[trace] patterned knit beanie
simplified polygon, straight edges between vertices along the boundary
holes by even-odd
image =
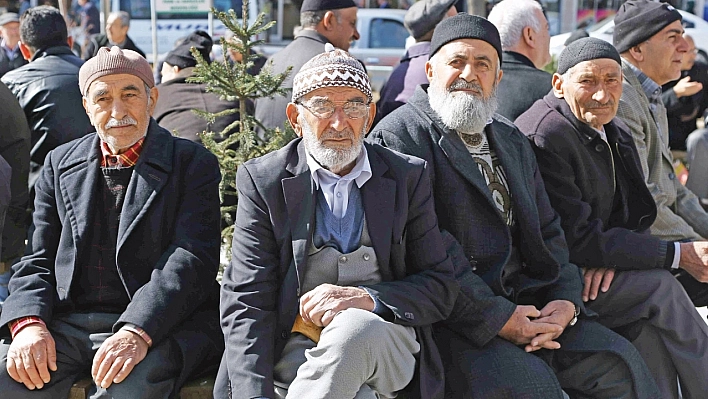
[[[110,50],[106,47],[100,48],[96,56],[90,59],[83,64],[79,71],[79,84],[82,95],[86,95],[88,88],[93,81],[103,76],[115,74],[130,74],[138,77],[151,88],[155,86],[152,70],[147,60],[135,51],[122,49],[114,45]]]
[[[296,102],[303,96],[317,89],[325,87],[349,87],[357,89],[364,93],[370,102],[372,101],[372,92],[369,78],[361,63],[343,50],[334,48],[333,44],[327,43],[325,47],[325,52],[317,55],[304,64],[294,78],[293,85],[292,102]]]

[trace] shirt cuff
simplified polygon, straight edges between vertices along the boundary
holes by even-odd
[[[30,316],[28,317],[20,318],[10,322],[9,327],[11,333],[11,337],[14,339],[17,333],[25,327],[29,325],[36,324],[40,324],[46,327],[46,323],[38,317],[34,316]]]
[[[393,312],[378,299],[365,287],[359,287],[364,289],[374,302],[375,305],[373,311],[371,312],[379,316],[383,319],[387,321],[392,322],[395,318]]]
[[[140,336],[148,345],[148,347],[152,347],[152,340],[150,336],[141,328],[131,323],[126,323],[119,329],[122,330],[129,331],[134,333]]]
[[[680,243],[678,242],[674,242],[674,252],[673,261],[671,265],[671,269],[674,270],[679,268],[680,254],[681,256]]]

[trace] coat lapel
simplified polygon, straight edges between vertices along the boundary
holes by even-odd
[[[368,230],[379,264],[379,269],[385,282],[393,279],[389,264],[391,248],[394,208],[396,193],[396,183],[391,179],[383,176],[388,169],[387,165],[369,144],[365,143],[372,172],[372,177],[361,187],[362,198]]]
[[[170,134],[158,126],[155,120],[151,121],[142,152],[133,172],[127,190],[121,213],[118,232],[117,253],[120,253],[121,248],[128,237],[135,229],[148,210],[150,206],[166,183],[172,170],[173,146],[172,142],[165,136]]]
[[[294,176],[282,180],[282,187],[292,233],[292,247],[294,260],[299,282],[301,283],[307,259],[308,248],[311,236],[310,232],[314,216],[314,188],[305,154],[304,145],[301,140],[297,146],[297,150],[291,153],[285,169]]]

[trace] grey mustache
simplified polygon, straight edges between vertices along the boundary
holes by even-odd
[[[131,117],[127,116],[120,120],[119,120],[112,118],[109,120],[105,126],[105,128],[109,128],[126,126],[131,125],[137,125],[137,121]]]

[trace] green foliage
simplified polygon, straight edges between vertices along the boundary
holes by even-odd
[[[273,75],[266,66],[258,75],[253,76],[248,73],[248,69],[252,67],[257,57],[250,49],[264,41],[250,39],[274,26],[275,21],[265,23],[265,13],[260,13],[253,25],[248,26],[248,0],[243,1],[243,18],[241,23],[233,10],[222,12],[212,9],[215,16],[241,41],[240,45],[222,38],[221,43],[224,56],[223,62],[207,63],[195,49],[190,49],[197,62],[193,76],[187,82],[202,83],[206,84],[206,90],[230,101],[239,100],[239,109],[232,109],[213,114],[198,110],[194,111],[209,121],[231,114],[239,112],[240,118],[220,132],[204,132],[200,134],[203,145],[218,157],[222,178],[220,189],[221,204],[227,203],[221,207],[222,217],[228,226],[222,230],[222,241],[229,248],[231,244],[236,203],[237,194],[235,185],[237,168],[244,162],[282,147],[295,136],[292,129],[265,129],[262,124],[247,112],[246,104],[258,98],[286,94],[281,85],[291,71]],[[228,59],[228,48],[243,54],[243,62],[233,62]],[[254,130],[254,126],[260,126],[266,132],[259,137]],[[217,136],[224,141],[216,141]]]
[[[543,70],[551,74],[552,74],[556,73],[558,60],[556,55],[553,55],[551,61],[541,69]]]

